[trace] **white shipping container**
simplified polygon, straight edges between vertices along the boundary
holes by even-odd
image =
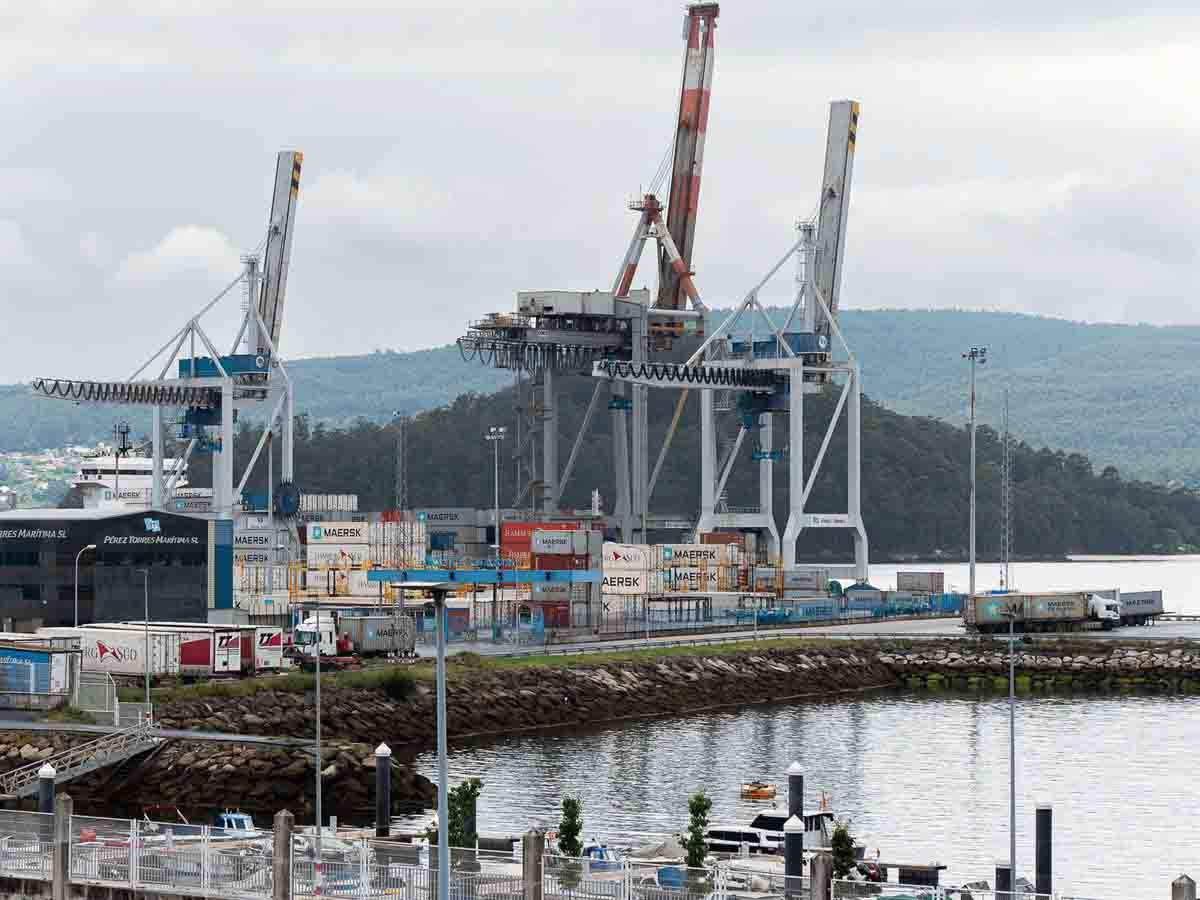
[[[649,571],[651,567],[651,549],[645,545],[635,545],[604,542],[602,550],[602,569],[606,570],[640,571]]]
[[[722,569],[715,566],[711,568],[682,568],[668,570],[664,575],[664,586],[667,591],[714,591],[719,590]]]
[[[128,630],[90,629],[83,625],[79,628],[43,628],[38,633],[63,637],[77,636],[80,640],[82,670],[88,672],[103,672],[120,675],[142,675],[146,670],[146,633],[142,630]],[[150,657],[150,672],[152,676],[180,674],[180,635],[150,631],[149,635]]]
[[[364,545],[368,543],[368,536],[369,524],[365,522],[342,521],[340,522],[317,522],[309,523],[307,527],[307,544]]]
[[[347,568],[356,568],[369,559],[369,544],[320,544],[310,545],[306,548],[306,560],[308,569],[312,570],[324,567]]]
[[[627,569],[605,569],[602,575],[601,590],[602,594],[619,595],[639,595],[661,592],[661,580],[660,573],[651,573],[645,570]]]
[[[569,531],[535,530],[531,537],[531,552],[535,554],[550,555],[585,555],[588,551],[588,532],[584,530]]]
[[[897,590],[924,593],[944,593],[945,576],[943,572],[898,572],[896,573],[897,585]]]
[[[464,526],[477,526],[481,524],[479,520],[479,512],[472,508],[430,508],[417,510],[416,515],[418,521],[431,528],[454,528]],[[484,525],[490,524],[495,513],[488,513]]]
[[[663,544],[660,549],[663,565],[675,568],[726,565],[736,561],[736,545],[708,544]]]

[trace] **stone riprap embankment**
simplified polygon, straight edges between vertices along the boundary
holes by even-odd
[[[143,806],[154,804],[176,805],[187,817],[205,821],[218,808],[239,808],[265,823],[280,809],[288,808],[298,816],[311,811],[314,777],[314,758],[307,748],[169,741],[138,758],[103,768],[71,781],[62,788],[73,796],[77,811],[85,814],[141,817]],[[324,746],[324,810],[348,821],[368,821],[374,816],[375,748],[367,743],[335,742]],[[0,773],[47,759],[60,751],[96,739],[96,735],[0,733]],[[435,803],[434,785],[407,766],[396,765],[392,777],[393,811],[398,814],[429,807]]]
[[[448,734],[453,737],[509,733],[532,729],[590,725],[636,717],[682,714],[722,706],[738,706],[898,685],[895,674],[871,653],[857,647],[777,648],[761,647],[720,654],[667,656],[597,664],[582,656],[575,664],[473,668],[462,664],[451,665],[447,704]],[[435,726],[434,684],[419,678],[409,697],[397,699],[377,690],[322,688],[322,729],[326,735],[349,740],[383,740],[394,748],[432,746]],[[312,696],[268,690],[243,698],[176,699],[158,708],[163,727],[304,737],[314,732]]]
[[[1021,644],[1015,656],[1015,666],[1019,690],[1075,690],[1108,692],[1130,690],[1200,693],[1200,645],[1158,646],[1133,646],[1104,640],[1063,642],[1039,641]],[[1008,689],[1009,655],[1006,642],[997,640],[976,643],[946,642],[880,649],[877,658],[911,688]]]

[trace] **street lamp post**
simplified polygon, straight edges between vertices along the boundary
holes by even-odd
[[[1016,784],[1015,767],[1016,763],[1015,744],[1015,622],[1017,611],[1014,604],[1010,603],[1008,608],[1009,628],[1009,676],[1010,766],[1009,793],[1010,833],[1009,837],[1010,849],[1010,883],[1015,890],[1016,882]]]
[[[499,443],[505,439],[507,429],[503,426],[490,426],[484,439],[492,443],[494,450],[494,535],[495,541],[493,546],[496,562],[496,581],[493,586],[492,623],[493,633],[495,633],[498,604],[498,594],[502,565],[500,560],[501,552],[501,524],[499,498]]]
[[[79,623],[79,566],[80,558],[84,552],[97,550],[97,546],[93,544],[89,544],[79,550],[75,558],[75,568],[74,572],[75,576],[74,587],[74,626],[78,629]]]
[[[987,349],[973,347],[961,355],[970,361],[970,455],[969,550],[969,597],[973,598],[976,592],[976,366],[985,364]]]
[[[318,603],[316,614],[315,676],[315,805],[314,810],[316,823],[315,844],[314,886],[316,894],[320,895],[323,888],[322,812],[322,763],[321,740],[321,658],[323,627],[320,604]]]
[[[137,572],[143,575],[144,585],[144,624],[145,646],[145,700],[147,715],[151,709],[150,702],[150,634],[149,625],[150,621],[148,595],[148,569],[138,569]]]

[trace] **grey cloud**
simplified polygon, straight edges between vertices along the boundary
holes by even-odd
[[[225,281],[226,274],[168,255],[154,272],[144,262],[183,228],[211,238],[218,262],[257,245],[265,225],[274,152],[289,145],[306,152],[283,349],[293,355],[353,352],[380,346],[415,347],[452,340],[470,319],[512,304],[515,290],[544,287],[592,288],[608,286],[634,223],[624,204],[649,178],[668,143],[678,88],[681,8],[671,4],[483,3],[456,10],[434,5],[206,5],[209,15],[164,15],[154,3],[54,17],[32,13],[0,37],[0,70],[10,77],[0,108],[0,218],[20,231],[24,265],[0,264],[0,313],[9,325],[11,350],[0,363],[0,382],[26,378],[52,364],[68,374],[124,375]],[[1197,193],[1192,175],[1199,131],[1168,90],[1195,70],[1196,40],[1179,25],[1189,6],[1011,2],[797,3],[752,0],[723,9],[695,264],[707,301],[732,304],[790,242],[795,219],[810,212],[817,198],[828,99],[855,95],[863,105],[844,294],[846,305],[980,306],[1084,317],[1193,322]],[[789,272],[771,290],[787,297]]]

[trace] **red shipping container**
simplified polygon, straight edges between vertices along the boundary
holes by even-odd
[[[533,556],[532,568],[539,570],[586,570],[588,566],[588,555],[553,555],[543,554]]]

